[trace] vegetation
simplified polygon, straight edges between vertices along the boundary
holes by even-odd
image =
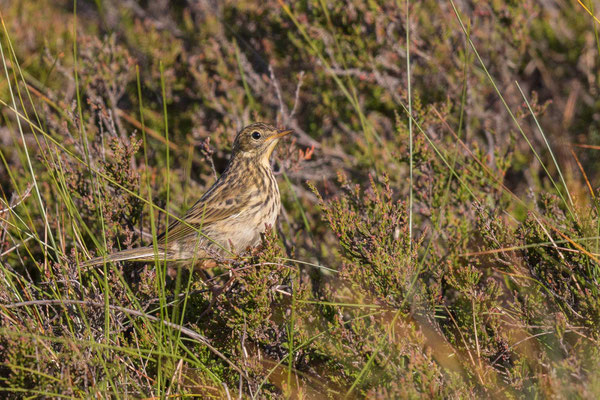
[[[195,1],[26,0],[0,2],[2,25],[0,32],[0,389],[3,397],[230,398],[597,398],[600,394],[600,164],[600,39],[597,1],[379,1],[339,0]],[[85,269],[81,264],[92,256],[152,243],[167,221],[188,210],[224,169],[236,130],[253,121],[264,121],[295,129],[295,136],[280,143],[274,162],[282,195],[282,215],[259,247],[233,261],[221,260],[207,272],[161,264],[124,263]]]

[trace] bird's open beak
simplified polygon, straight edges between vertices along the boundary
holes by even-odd
[[[284,131],[279,131],[278,133],[267,138],[266,141],[270,141],[274,139],[280,138],[292,133],[294,131],[292,130],[282,130]]]

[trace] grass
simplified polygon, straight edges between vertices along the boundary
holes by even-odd
[[[12,1],[2,8],[0,112],[0,389],[4,397],[115,398],[472,398],[596,398],[599,392],[600,276],[597,149],[600,144],[597,92],[599,51],[595,2],[497,2],[473,4],[429,1],[241,1],[107,5],[103,1],[43,2]],[[166,262],[106,264],[91,270],[80,265],[88,258],[120,249],[156,244],[156,236],[209,188],[226,164],[234,135],[244,125],[258,119],[295,129],[295,136],[279,145],[274,163],[284,204],[277,225],[265,234],[262,245],[233,260],[221,260],[207,273],[179,268],[174,275]]]

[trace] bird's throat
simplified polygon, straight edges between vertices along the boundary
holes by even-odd
[[[260,162],[264,165],[266,165],[270,166],[270,158],[279,140],[280,139],[276,139],[270,142],[268,147],[265,151],[261,156],[260,158]]]

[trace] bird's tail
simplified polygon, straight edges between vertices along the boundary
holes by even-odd
[[[129,249],[110,254],[105,256],[97,257],[89,260],[81,264],[82,267],[89,267],[111,262],[127,261],[148,262],[153,262],[156,260],[164,260],[166,255],[167,260],[170,260],[170,254],[163,249],[158,248],[156,252],[153,247],[143,247],[141,248]]]

